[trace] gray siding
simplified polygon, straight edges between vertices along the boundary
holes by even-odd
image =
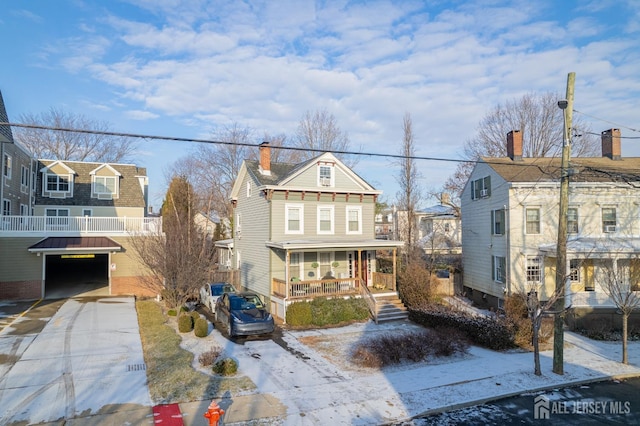
[[[256,183],[251,181],[252,188],[251,196],[247,198],[246,184],[250,179],[250,174],[243,174],[244,179],[241,184],[236,206],[234,221],[239,213],[241,217],[241,229],[239,235],[237,231],[237,223],[234,223],[234,251],[240,251],[240,278],[241,286],[268,297],[271,289],[270,261],[269,252],[264,243],[270,239],[270,223],[269,204],[262,193],[257,190]]]

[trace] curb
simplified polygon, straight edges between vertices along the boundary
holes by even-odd
[[[474,400],[435,408],[405,419],[398,419],[390,423],[384,423],[382,426],[397,424],[398,421],[408,421],[419,418],[475,406],[516,396],[519,396],[525,393],[534,393],[559,388],[571,387],[586,384],[596,383],[613,380],[621,380],[640,377],[640,371],[635,373],[628,373],[608,376],[604,376],[597,378],[577,380],[529,389],[525,389],[518,391],[509,392],[504,394]]]

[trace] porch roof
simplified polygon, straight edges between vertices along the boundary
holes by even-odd
[[[616,237],[606,238],[575,238],[567,240],[567,253],[580,254],[593,257],[601,257],[605,255],[609,256],[619,254],[640,254],[640,238],[624,237],[625,238]],[[555,257],[557,249],[557,243],[540,245],[539,250],[544,253]]]
[[[365,240],[298,240],[276,241],[267,241],[265,246],[286,250],[311,250],[360,249],[372,250],[377,249],[390,249],[402,247],[404,243],[403,241],[369,239]]]

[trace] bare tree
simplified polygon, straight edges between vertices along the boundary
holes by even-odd
[[[465,143],[463,150],[464,158],[472,162],[460,162],[454,174],[445,182],[444,189],[458,199],[471,172],[475,161],[482,157],[503,157],[507,155],[506,146],[506,134],[512,130],[521,130],[523,137],[523,157],[543,157],[558,156],[562,148],[564,124],[562,110],[558,108],[557,101],[564,96],[549,92],[540,94],[534,93],[527,94],[520,98],[507,101],[504,105],[498,104],[478,124],[476,136]],[[599,138],[589,134],[590,130],[585,123],[574,119],[572,125],[574,136],[572,140],[572,155],[576,157],[587,157],[597,155]]]
[[[32,124],[55,128],[74,129],[93,132],[86,133],[19,127],[14,127],[14,135],[16,140],[28,148],[36,158],[81,161],[109,162],[113,163],[132,161],[136,146],[129,137],[106,135],[100,132],[110,132],[110,125],[106,122],[91,119],[79,114],[73,114],[57,108],[52,108],[48,111],[37,115],[31,114],[24,114],[19,117],[20,122],[24,124]]]
[[[299,123],[296,133],[295,140],[293,146],[302,149],[292,152],[292,159],[295,161],[302,161],[307,160],[316,156],[323,152],[348,151],[350,146],[350,141],[347,133],[341,130],[333,114],[329,114],[327,110],[320,110],[313,113],[307,111]],[[355,158],[346,160],[345,155],[337,154],[335,155],[352,168],[356,163]],[[319,151],[306,151],[303,149],[311,149]]]
[[[564,291],[554,291],[547,300],[543,302],[539,300],[538,293],[538,289],[533,288],[525,295],[521,295],[526,301],[527,310],[532,329],[532,344],[534,351],[534,375],[541,376],[539,337],[543,318],[552,313],[552,309],[561,296],[564,296]]]
[[[197,212],[194,191],[185,176],[175,176],[171,181],[162,209],[163,229],[154,234],[141,234],[131,239],[133,248],[139,259],[147,268],[150,274],[145,285],[151,288],[158,289],[168,307],[179,309],[190,299],[197,295],[198,288],[206,283],[209,278],[214,255],[214,248],[211,241],[207,236],[207,232],[195,224],[194,217]]]
[[[237,122],[223,128],[213,135],[225,144],[200,145],[193,153],[176,161],[167,172],[168,179],[177,174],[189,177],[189,181],[193,183],[195,192],[199,202],[198,207],[205,212],[209,204],[220,218],[232,218],[233,209],[230,200],[230,194],[244,159],[257,159],[257,150],[248,145],[254,144],[251,128],[241,127]]]
[[[603,290],[613,302],[622,316],[622,363],[628,364],[628,320],[633,311],[640,308],[640,290],[637,283],[640,283],[640,271],[630,268],[630,275],[624,274],[624,268],[620,265],[614,266],[614,261],[610,261],[605,269],[604,280],[602,284]]]
[[[416,210],[421,199],[421,192],[419,184],[420,174],[418,170],[414,159],[415,153],[415,140],[412,128],[412,120],[409,113],[405,113],[403,120],[403,141],[401,152],[402,157],[396,162],[400,169],[397,179],[400,189],[397,196],[398,200],[399,210],[401,211],[403,224],[399,228],[403,234],[401,237],[405,242],[407,255],[413,255],[416,247],[417,226],[416,221]]]

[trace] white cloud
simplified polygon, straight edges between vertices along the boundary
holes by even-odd
[[[158,118],[160,116],[157,114],[146,111],[138,110],[132,110],[130,111],[126,111],[125,115],[132,119],[137,120],[146,120]]]

